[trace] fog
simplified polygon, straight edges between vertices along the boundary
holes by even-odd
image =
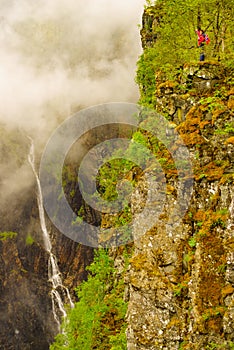
[[[27,0],[0,0],[1,17],[0,18],[0,130],[1,172],[0,181],[1,205],[6,207],[12,197],[16,199],[17,195],[26,191],[27,187],[34,181],[31,170],[27,161],[27,147],[21,147],[20,143],[15,142],[15,130],[22,135],[30,135],[35,141],[37,152],[40,154],[46,142],[56,127],[65,119],[82,108],[102,103],[118,101],[123,102],[138,102],[138,88],[135,82],[136,63],[141,52],[140,33],[139,27],[144,7],[145,0],[39,0],[35,1]]]
[[[0,94],[2,102],[0,106],[0,122],[12,127],[20,127],[31,133],[51,131],[58,122],[68,117],[72,113],[83,107],[106,102],[121,101],[136,102],[138,97],[138,90],[134,81],[136,66],[136,62],[141,51],[139,28],[144,5],[144,0],[122,0],[118,1],[110,0],[48,0],[39,0],[35,2],[28,0],[1,1],[0,36]]]

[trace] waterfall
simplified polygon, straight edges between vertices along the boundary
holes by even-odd
[[[52,285],[51,293],[52,305],[52,310],[54,318],[60,331],[60,319],[62,315],[65,319],[67,315],[65,308],[63,300],[67,299],[70,305],[70,307],[74,307],[69,291],[63,284],[62,282],[60,270],[59,270],[56,257],[52,252],[52,246],[50,238],[46,225],[44,209],[43,204],[43,199],[40,181],[37,172],[35,168],[35,159],[34,144],[32,138],[28,137],[31,142],[30,150],[28,156],[28,160],[31,167],[35,176],[37,187],[37,199],[39,212],[39,216],[41,228],[43,235],[44,246],[49,255],[48,264],[48,279]]]

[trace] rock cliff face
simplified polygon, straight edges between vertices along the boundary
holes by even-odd
[[[48,280],[48,255],[44,248],[36,198],[36,185],[27,158],[29,147],[27,138],[16,130],[9,132],[1,127],[1,166],[3,171],[1,175],[1,204],[0,215],[1,219],[0,252],[0,289],[1,293],[0,302],[0,348],[4,350],[28,349],[39,350],[49,349],[49,345],[58,331],[56,323],[53,316],[50,293],[52,285]],[[58,232],[47,219],[47,225],[50,232],[53,244],[53,251],[57,258],[64,285],[70,290],[71,295],[75,301],[73,289],[86,277],[85,267],[92,261],[93,250],[75,243]],[[8,181],[23,168],[21,175],[25,182],[20,185],[21,178],[16,178]],[[17,234],[10,236],[6,232],[13,232]]]
[[[135,250],[131,259],[126,281],[128,288],[129,302],[127,316],[128,327],[127,332],[128,350],[181,349],[232,349],[234,345],[234,192],[233,188],[234,174],[234,107],[233,70],[229,70],[218,63],[207,62],[184,66],[175,81],[167,81],[157,73],[154,97],[156,110],[169,118],[172,129],[178,131],[189,151],[192,164],[194,181],[192,197],[183,220],[177,225],[178,218],[174,216],[173,207],[178,201],[178,179],[169,166],[165,167],[166,186],[165,201],[157,223],[145,235],[141,236],[142,228],[148,226],[148,217],[140,217],[140,222],[134,221]],[[137,192],[133,193],[131,207],[133,215],[144,205],[147,188],[146,182],[142,179],[139,184]],[[143,18],[148,27],[142,28],[143,47],[150,45],[155,39],[152,35],[152,26],[157,19],[149,12]],[[166,157],[168,166],[171,161],[163,150],[160,157]],[[186,204],[186,191],[184,191],[184,201]]]

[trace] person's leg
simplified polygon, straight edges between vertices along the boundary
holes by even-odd
[[[204,61],[205,59],[204,47],[204,43],[201,43],[200,48],[200,55],[199,59],[200,61]]]
[[[200,54],[200,61],[204,61],[205,59],[205,55],[203,50]]]

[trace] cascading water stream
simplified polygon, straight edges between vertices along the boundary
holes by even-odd
[[[31,142],[30,150],[28,156],[28,160],[34,173],[37,185],[37,200],[38,204],[39,214],[40,223],[43,235],[43,239],[45,248],[49,255],[48,264],[48,278],[52,285],[51,295],[52,303],[52,309],[55,320],[57,323],[60,330],[60,318],[62,315],[65,319],[67,315],[63,301],[66,297],[71,307],[74,307],[69,291],[62,283],[61,274],[58,267],[56,258],[52,252],[52,246],[49,233],[46,226],[44,209],[43,204],[43,199],[41,187],[40,180],[36,171],[35,167],[34,144],[32,138],[28,137]]]

